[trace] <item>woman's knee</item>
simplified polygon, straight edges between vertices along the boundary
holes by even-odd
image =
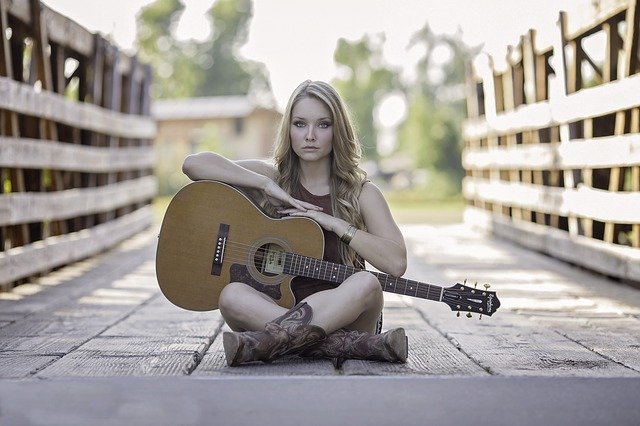
[[[248,289],[246,284],[236,282],[232,282],[225,286],[220,293],[218,302],[219,308],[224,316],[230,315],[236,317],[235,313],[243,310],[241,306],[242,302],[247,299],[245,297]]]
[[[377,307],[382,305],[383,301],[383,292],[379,281],[377,277],[371,273],[366,271],[362,271],[354,275],[355,280],[357,280],[357,289],[360,294],[360,299],[368,303],[369,305]]]

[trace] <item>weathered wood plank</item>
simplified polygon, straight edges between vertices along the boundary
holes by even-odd
[[[0,378],[4,379],[11,378],[22,378],[30,376],[49,365],[60,357],[54,356],[26,355],[19,353],[0,353]]]
[[[640,360],[638,356],[640,348],[640,321],[636,318],[620,316],[610,316],[577,319],[570,323],[557,318],[552,318],[536,316],[531,319],[547,325],[569,339],[610,360],[640,373]]]
[[[78,347],[86,341],[80,337],[72,337],[62,336],[54,338],[52,336],[36,335],[38,336],[18,337],[8,337],[4,336],[0,338],[0,354],[5,355],[28,355],[51,356],[62,357]]]
[[[46,336],[59,338],[68,337],[84,338],[88,339],[100,333],[105,329],[105,325],[102,321],[96,320],[92,322],[85,320],[81,322],[73,319],[67,318],[58,319],[52,318],[38,318],[36,319],[28,319],[16,322],[0,329],[0,339],[10,338]]]
[[[101,336],[141,336],[146,337],[175,336],[209,338],[216,335],[222,326],[223,322],[219,311],[203,313],[191,312],[181,312],[175,313],[165,310],[150,310],[144,307],[114,326],[103,332]],[[172,310],[181,311],[178,307],[174,306]]]
[[[25,168],[34,168],[103,173],[110,171],[121,171],[153,168],[156,158],[153,148],[149,146],[126,147],[116,148],[98,147],[37,139],[0,137],[0,167]]]
[[[517,133],[524,130],[530,130],[543,128],[601,116],[640,106],[640,100],[635,94],[640,92],[640,75],[634,75],[629,77],[582,90],[560,97],[553,97],[548,101],[542,101],[535,104],[521,106],[511,111],[498,114],[494,117],[489,115],[485,118],[474,118],[466,121],[464,125],[464,135],[466,139],[480,139],[491,135],[500,134]]]
[[[482,170],[491,169],[516,170],[520,169],[541,170],[560,170],[574,168],[606,168],[614,166],[630,166],[640,164],[640,134],[628,134],[618,136],[602,137],[591,139],[573,139],[570,144],[563,144],[556,142],[545,144],[537,144],[502,146],[486,148],[468,148],[463,151],[463,164],[465,168]]]
[[[564,231],[532,223],[526,223],[522,221],[512,221],[505,217],[495,216],[481,209],[467,207],[464,214],[465,222],[472,226],[491,231],[496,235],[508,239],[526,247],[542,252],[571,263],[583,266],[606,275],[640,282],[640,254],[637,249],[607,243],[582,236],[570,236]]]
[[[119,182],[95,188],[79,188],[43,193],[11,193],[0,196],[0,225],[6,225],[35,222],[49,220],[58,220],[111,210],[130,204],[151,199],[156,194],[157,188],[156,178],[152,176],[145,176],[140,178]]]
[[[427,375],[448,376],[480,376],[489,374],[456,348],[437,332],[411,329],[407,331],[409,342],[409,354],[406,364],[371,361],[353,360],[348,360],[344,362],[342,369],[343,375],[382,375],[405,376]]]
[[[453,375],[476,376],[487,375],[488,373],[462,353],[449,341],[436,330],[427,324],[416,309],[405,306],[401,308],[385,308],[384,315],[384,330],[391,329],[397,327],[404,327],[407,334],[409,346],[407,364],[354,360],[346,360],[341,371],[346,375]]]
[[[522,375],[529,376],[589,376],[593,377],[622,376],[640,376],[640,373],[624,367],[588,350],[555,332],[543,329],[509,328],[498,329],[493,336],[481,336],[470,334],[450,333],[451,337],[457,340],[464,351],[481,365],[494,374],[516,376]]]
[[[39,271],[46,270],[96,254],[118,243],[150,226],[153,221],[153,210],[148,206],[107,223],[101,224],[89,229],[64,235],[53,237],[0,253],[0,282],[11,282],[24,277],[32,275]]]
[[[515,206],[541,212],[567,216],[571,215],[599,220],[633,224],[640,223],[640,193],[634,192],[614,192],[590,188],[581,184],[577,189],[567,188],[560,188],[516,182],[492,181],[486,179],[466,177],[463,181],[463,194],[468,198],[503,204],[509,206]]]
[[[584,377],[631,376],[640,376],[640,373],[619,364],[562,335],[560,330],[544,326],[523,316],[503,311],[500,315],[478,321],[477,318],[452,320],[442,313],[431,310],[423,303],[415,303],[416,308],[422,311],[433,325],[438,329],[467,356],[491,374],[510,376],[580,376]],[[509,300],[503,297],[503,303],[509,307]]]
[[[595,322],[603,325],[622,315],[637,315],[640,307],[640,294],[628,287],[605,284],[606,280],[569,267],[562,263],[518,248],[510,244],[496,241],[485,245],[479,250],[477,234],[462,233],[462,229],[450,228],[443,238],[434,228],[416,228],[411,231],[410,252],[416,253],[448,277],[466,276],[481,283],[489,281],[501,300],[501,308],[494,316],[478,321],[477,316],[469,320],[465,318],[453,319],[447,310],[420,300],[407,298],[408,303],[421,311],[426,321],[443,334],[466,354],[493,374],[524,375],[637,376],[638,372],[622,365],[604,352],[593,351],[590,346],[571,337],[571,333],[584,332],[587,337]],[[612,330],[628,328],[631,335],[636,331],[628,325],[608,328]],[[427,237],[424,242],[419,239],[421,235]]]
[[[177,336],[157,337],[100,337],[91,340],[77,350],[67,355],[38,373],[38,377],[73,376],[118,376],[141,375],[173,375],[188,374],[194,367],[208,345],[203,339],[193,338],[182,338]]]
[[[43,20],[47,29],[49,40],[54,43],[66,47],[83,56],[88,57],[92,55],[94,49],[95,35],[76,22],[63,15],[43,4],[42,7]],[[29,0],[13,0],[9,2],[8,12],[13,17],[28,25],[32,25],[31,8],[30,10]],[[120,65],[122,73],[129,73],[131,68],[131,57],[120,51],[121,60]],[[134,77],[138,80],[143,78],[143,72],[135,72]],[[101,40],[107,41],[100,36]]]
[[[0,77],[0,108],[49,120],[80,128],[114,136],[132,138],[151,138],[155,135],[156,129],[155,121],[147,117],[136,115],[129,115],[99,107],[91,104],[72,102],[68,100],[63,96],[52,92],[37,92],[33,86],[15,81],[4,77]]]

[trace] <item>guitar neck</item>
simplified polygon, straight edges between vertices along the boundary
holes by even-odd
[[[283,272],[290,275],[299,276],[337,283],[341,283],[352,275],[365,269],[334,263],[292,253],[286,253],[285,258]],[[393,276],[378,272],[368,271],[377,277],[384,291],[404,295],[426,299],[434,301],[441,301],[444,289],[439,286]]]

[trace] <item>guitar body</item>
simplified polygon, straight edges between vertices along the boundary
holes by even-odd
[[[319,259],[323,258],[324,242],[322,230],[315,221],[305,218],[290,218],[274,219],[262,212],[246,195],[229,185],[212,181],[197,181],[187,185],[174,196],[167,209],[162,224],[156,253],[156,272],[159,285],[164,295],[174,304],[187,310],[204,311],[217,309],[220,293],[227,284],[236,281],[243,282],[270,296],[282,307],[293,307],[294,297],[291,288],[292,275],[283,274],[275,260],[270,260],[269,254],[281,251],[292,252]]]

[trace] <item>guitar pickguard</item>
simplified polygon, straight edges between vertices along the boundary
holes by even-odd
[[[274,299],[278,300],[282,298],[282,294],[279,285],[265,285],[255,280],[251,275],[245,265],[237,264],[232,264],[230,268],[230,282],[242,282],[263,293]]]

